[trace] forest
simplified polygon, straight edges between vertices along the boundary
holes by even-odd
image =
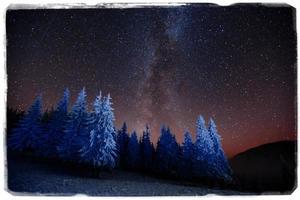
[[[212,119],[206,124],[204,118],[200,115],[196,122],[196,137],[193,141],[191,132],[187,131],[184,134],[184,140],[181,144],[177,142],[175,135],[168,126],[162,126],[157,144],[153,144],[151,140],[151,132],[150,128],[147,124],[144,130],[140,137],[136,131],[128,133],[126,121],[119,131],[114,124],[115,118],[112,106],[112,99],[110,95],[102,96],[101,92],[95,99],[91,111],[88,110],[87,97],[84,87],[80,92],[71,110],[68,109],[69,105],[70,93],[66,88],[62,96],[54,110],[42,112],[42,95],[37,96],[29,109],[25,112],[9,109],[7,113],[15,113],[8,116],[9,122],[7,132],[7,143],[8,151],[16,152],[20,154],[26,153],[38,158],[45,159],[56,159],[64,163],[70,163],[76,165],[89,166],[97,175],[103,171],[112,171],[116,168],[119,169],[158,175],[164,177],[169,177],[186,180],[195,180],[199,181],[204,180],[221,181],[227,183],[231,183],[233,173],[222,147],[220,134],[219,136],[214,120]]]

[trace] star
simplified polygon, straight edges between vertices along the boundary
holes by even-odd
[[[139,137],[145,128],[145,124],[151,124],[152,139],[155,144],[160,134],[161,123],[170,126],[178,141],[182,142],[184,132],[187,128],[195,137],[195,125],[197,117],[201,114],[208,120],[212,116],[222,137],[225,151],[230,157],[252,146],[288,138],[295,139],[295,87],[296,37],[294,24],[295,14],[291,7],[271,6],[273,7],[258,6],[249,10],[248,6],[213,7],[188,5],[161,9],[152,8],[130,9],[91,9],[79,10],[73,9],[7,10],[7,60],[8,90],[7,103],[9,107],[26,110],[41,91],[43,95],[43,109],[47,110],[56,105],[66,86],[70,89],[71,97],[70,109],[80,90],[86,86],[89,109],[100,90],[105,94],[111,94],[116,119],[115,124],[117,130],[126,120],[129,131],[136,130]]]

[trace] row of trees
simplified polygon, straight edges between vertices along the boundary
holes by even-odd
[[[186,131],[184,135],[184,140],[181,146],[176,140],[176,137],[171,131],[169,127],[162,127],[160,136],[155,149],[150,140],[150,130],[148,126],[139,141],[135,130],[130,136],[127,132],[127,126],[125,122],[122,128],[118,132],[117,137],[117,141],[119,152],[118,161],[120,167],[126,169],[141,169],[145,171],[155,171],[161,174],[172,176],[180,176],[186,178],[203,177],[207,177],[220,179],[231,180],[232,172],[221,145],[221,140],[216,128],[214,121],[211,118],[206,129],[204,118],[200,115],[197,122],[197,130],[195,143],[194,143],[190,132]]]
[[[146,172],[154,172],[166,175],[174,176],[174,175],[186,178],[208,177],[216,179],[231,180],[231,170],[221,145],[220,137],[217,131],[214,121],[211,118],[207,128],[204,120],[201,115],[197,122],[196,140],[193,142],[191,135],[188,131],[184,134],[184,141],[181,146],[176,140],[175,136],[168,127],[163,126],[161,130],[161,134],[155,148],[150,139],[150,128],[147,126],[140,139],[135,131],[130,135],[127,131],[127,126],[125,122],[121,129],[117,131],[114,126],[114,117],[111,99],[109,95],[102,97],[101,93],[96,98],[93,105],[93,110],[89,112],[87,106],[86,93],[84,88],[79,94],[75,103],[69,113],[68,111],[69,97],[69,91],[66,89],[62,98],[58,103],[55,109],[47,122],[42,122],[41,102],[41,96],[37,97],[32,105],[13,130],[8,140],[8,147],[13,150],[22,151],[29,151],[34,153],[39,156],[50,157],[58,157],[64,161],[81,162],[89,164],[95,167],[111,169],[115,167],[132,170],[140,170]]]

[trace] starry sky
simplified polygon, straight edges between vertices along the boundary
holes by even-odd
[[[140,135],[146,124],[150,125],[152,132],[152,138],[155,143],[159,135],[159,130],[162,124],[168,125],[181,143],[184,131],[189,130],[194,136],[197,117],[202,114],[207,121],[211,117],[215,120],[219,133],[223,139],[223,148],[229,157],[255,146],[274,141],[296,139],[296,50],[295,11],[292,7],[272,6],[239,5],[228,7],[221,7],[205,5],[188,5],[175,7],[155,7],[119,9],[60,9],[8,10],[6,18],[8,94],[7,103],[9,107],[25,110],[40,92],[43,96],[43,109],[52,108],[62,96],[64,88],[69,87],[71,94],[71,104],[84,86],[88,96],[89,109],[92,109],[92,102],[101,89],[103,94],[111,93],[118,129],[125,120],[130,131],[137,130]]]

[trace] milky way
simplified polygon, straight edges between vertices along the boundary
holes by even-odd
[[[169,10],[164,17],[158,13],[154,15],[154,19],[156,22],[156,26],[151,35],[151,42],[152,48],[149,52],[150,56],[150,61],[147,66],[144,66],[146,70],[145,78],[141,83],[138,93],[142,101],[138,105],[141,109],[143,119],[140,126],[144,126],[145,120],[156,131],[162,124],[168,122],[169,124],[176,125],[176,117],[182,104],[181,103],[176,82],[181,81],[177,70],[181,67],[178,65],[182,52],[180,50],[176,41],[181,34],[184,25],[180,21],[187,16],[182,16],[182,12],[178,13],[178,10]],[[164,113],[160,112],[167,111]]]
[[[146,124],[150,125],[152,132],[152,138],[155,143],[159,135],[159,129],[163,124],[169,126],[181,143],[185,129],[195,134],[195,124],[200,113],[208,120],[211,116],[215,119],[226,153],[230,156],[254,146],[269,142],[296,138],[295,121],[296,40],[295,27],[295,12],[293,8],[276,6],[269,7],[249,5],[245,6],[220,7],[204,5],[185,6],[164,8],[153,7],[148,8],[114,9],[8,10],[7,15],[7,48],[8,106],[23,110],[27,109],[37,94],[42,93],[44,109],[49,109],[54,106],[61,96],[65,87],[71,90],[71,100],[73,104],[80,89],[85,86],[88,94],[89,109],[92,109],[92,103],[99,90],[106,94],[110,92],[114,105],[117,129],[126,121],[130,131],[137,130],[140,135]]]

